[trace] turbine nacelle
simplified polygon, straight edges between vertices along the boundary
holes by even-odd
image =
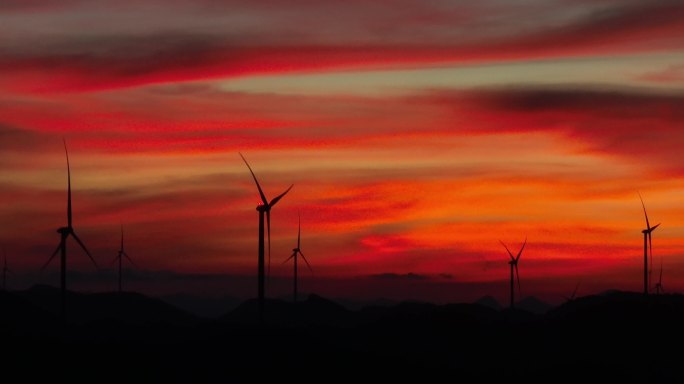
[[[658,223],[658,224],[652,227],[642,230],[642,233],[645,234],[649,234],[653,232],[661,223]]]
[[[71,233],[72,232],[70,228],[68,227],[60,227],[56,232],[61,234],[63,235],[67,235]]]

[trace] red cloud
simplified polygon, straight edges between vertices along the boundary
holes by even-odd
[[[678,2],[655,2],[647,4],[613,6],[557,26],[536,25],[522,33],[515,22],[509,20],[511,32],[504,37],[479,36],[474,28],[474,40],[429,33],[419,44],[405,36],[404,40],[387,42],[373,38],[373,18],[361,27],[364,32],[361,37],[343,35],[335,42],[322,42],[310,33],[295,39],[284,34],[283,38],[270,41],[252,36],[249,32],[210,33],[194,29],[180,32],[155,32],[135,36],[97,34],[97,28],[89,39],[46,37],[50,44],[37,45],[27,41],[31,49],[19,46],[4,49],[0,56],[0,86],[11,90],[34,92],[53,92],[109,89],[146,84],[240,76],[252,74],[331,70],[335,69],[405,67],[445,63],[486,62],[657,51],[680,48],[684,32],[684,6]],[[418,28],[430,31],[430,17]],[[471,21],[477,27],[482,15],[474,15]],[[504,14],[503,17],[518,18],[519,14]],[[278,35],[277,24],[272,33]]]
[[[452,107],[455,124],[472,133],[489,133],[553,131],[562,133],[589,151],[604,154],[621,156],[628,161],[650,166],[661,173],[681,175],[684,170],[684,162],[680,154],[684,144],[684,135],[680,122],[684,120],[684,97],[678,94],[653,93],[635,89],[613,89],[510,88],[506,89],[458,93],[439,92],[427,97],[425,101]]]

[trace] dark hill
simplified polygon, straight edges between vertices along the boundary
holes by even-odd
[[[141,294],[129,292],[85,293],[78,293],[67,291],[67,311],[69,323],[82,324],[94,322],[116,322],[131,325],[140,325],[160,323],[171,325],[190,325],[198,320],[190,314],[160,300],[147,297]],[[60,302],[61,293],[60,289],[48,286],[38,285],[24,291],[18,291],[13,294],[35,307],[55,318],[60,318]]]
[[[297,303],[269,299],[266,304],[266,323],[258,326],[256,300],[246,301],[216,321],[195,322],[193,317],[164,303],[135,294],[69,294],[69,302],[76,318],[64,334],[43,337],[41,324],[54,322],[59,290],[47,287],[35,287],[25,292],[0,295],[1,313],[7,316],[0,331],[4,335],[17,335],[2,339],[4,348],[14,352],[2,367],[31,379],[47,379],[78,361],[78,369],[68,369],[69,375],[89,382],[106,372],[107,378],[121,380],[132,377],[151,380],[251,382],[263,379],[266,372],[276,372],[283,377],[296,377],[298,381],[334,382],[364,379],[430,382],[440,380],[495,382],[512,379],[523,382],[583,382],[588,381],[623,382],[684,382],[684,372],[681,368],[684,354],[678,346],[684,344],[684,295],[644,296],[636,293],[618,292],[596,296],[579,297],[541,315],[520,309],[499,311],[476,304],[435,305],[427,303],[407,302],[388,307],[378,306],[351,311],[330,300],[313,295]],[[124,362],[112,368],[112,361]]]
[[[163,301],[176,307],[200,317],[213,319],[218,318],[225,314],[226,312],[235,308],[241,304],[241,300],[231,296],[211,297],[207,297],[198,295],[184,294],[172,294],[158,297]]]
[[[536,314],[544,314],[554,307],[547,303],[542,301],[537,298],[532,296],[528,296],[521,300],[516,304],[516,308],[517,308]]]
[[[494,297],[487,295],[488,296],[484,296],[473,303],[479,305],[493,309],[498,311],[502,309],[501,305]]]
[[[314,325],[328,325],[343,326],[352,324],[352,313],[341,305],[313,294],[305,300],[297,303],[271,299],[266,299],[264,309],[266,323],[272,326],[281,327],[288,327]],[[221,321],[232,324],[254,324],[258,318],[258,302],[255,298],[244,302],[236,308],[220,318]]]
[[[35,305],[23,297],[13,292],[0,291],[0,328],[5,329],[12,329],[18,332],[26,331],[37,334],[46,333],[51,333],[58,319],[55,315]]]

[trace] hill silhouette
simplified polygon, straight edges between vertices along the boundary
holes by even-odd
[[[266,323],[272,326],[283,327],[319,325],[327,325],[344,326],[352,323],[352,317],[351,312],[341,305],[311,293],[305,301],[293,302],[272,299],[266,300],[265,307]],[[258,318],[258,302],[253,299],[245,302],[219,319],[224,322],[236,324],[253,324]]]
[[[158,297],[163,301],[176,307],[200,317],[207,318],[218,318],[225,314],[226,312],[235,308],[243,302],[241,300],[231,296],[209,297],[199,295],[183,294],[178,293]]]
[[[109,321],[135,325],[162,323],[172,325],[186,325],[194,323],[198,320],[195,316],[157,299],[150,298],[138,293],[129,292],[79,293],[67,291],[67,303],[68,323],[83,324],[98,321]],[[34,307],[56,318],[60,312],[59,302],[60,292],[58,288],[42,285],[32,286],[29,290],[13,292],[8,294],[20,298]]]
[[[502,309],[502,307],[500,303],[492,296],[488,295],[485,295],[473,303],[476,304],[490,308],[498,311]]]
[[[536,314],[543,314],[548,312],[553,306],[549,304],[544,302],[537,298],[533,296],[528,296],[516,303],[516,308],[517,308]]]
[[[390,380],[442,380],[446,377],[457,381],[514,379],[529,382],[573,382],[587,379],[623,382],[680,382],[684,375],[681,369],[682,354],[676,346],[684,342],[684,333],[679,329],[684,321],[684,297],[680,295],[645,296],[635,293],[619,292],[603,295],[579,297],[543,314],[507,309],[500,311],[478,304],[437,304],[412,302],[350,310],[333,301],[314,295],[298,303],[276,300],[266,301],[266,324],[254,323],[257,312],[255,300],[248,300],[214,321],[200,320],[163,302],[136,294],[69,294],[69,305],[74,311],[74,320],[63,333],[56,323],[57,289],[48,287],[35,287],[27,291],[0,294],[3,318],[0,333],[5,348],[14,352],[5,365],[9,373],[18,371],[28,379],[46,379],[58,372],[69,372],[71,380],[89,381],[106,371],[109,379],[124,379],[133,375],[138,379],[188,381],[255,381],[255,373],[268,371],[303,381]],[[110,363],[123,358],[126,363],[113,370]],[[73,361],[78,361],[78,369],[63,371]],[[671,353],[649,353],[669,348]],[[63,354],[64,345],[71,353]]]
[[[55,314],[46,311],[20,295],[5,291],[0,291],[0,328],[5,329],[13,329],[19,332],[33,333],[37,334],[43,331],[51,331],[58,318]]]

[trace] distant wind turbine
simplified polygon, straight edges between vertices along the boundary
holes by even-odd
[[[656,294],[659,294],[664,293],[663,285],[662,285],[663,265],[662,256],[661,259],[659,278],[658,282],[655,284]]]
[[[255,208],[259,213],[259,228],[258,251],[258,308],[260,321],[263,321],[264,307],[264,285],[265,281],[264,272],[264,215],[266,215],[268,238],[269,260],[269,273],[270,271],[270,256],[271,252],[270,235],[270,212],[273,206],[284,196],[290,191],[293,186],[293,184],[282,193],[274,198],[269,203],[255,175],[245,157],[240,152],[240,155],[247,166],[255,182],[262,202]]]
[[[284,263],[290,260],[290,259],[294,259],[294,302],[297,302],[298,292],[298,255],[302,257],[309,269],[312,271],[311,267],[307,260],[301,251],[300,246],[301,248],[301,217],[299,217],[298,233],[297,246],[292,250],[293,252],[291,256],[287,259],[286,259]]]
[[[648,266],[649,252],[652,261],[652,233],[660,224],[660,223],[652,227],[650,225],[647,213],[644,202],[642,197],[639,192],[639,197],[641,201],[645,217],[646,223],[646,229],[642,230],[644,237],[644,293],[646,296],[649,292],[649,270]]]
[[[118,292],[121,293],[122,291],[122,260],[124,257],[134,266],[136,265],[133,261],[125,251],[124,248],[124,244],[123,225],[121,225],[121,240],[120,249],[117,255],[113,261],[118,261]]]
[[[70,165],[66,143],[64,140],[64,145],[67,163],[68,179],[67,219],[68,223],[66,227],[60,227],[57,231],[61,236],[60,244],[40,270],[44,270],[55,257],[60,252],[61,268],[61,311],[62,319],[66,322],[66,240],[70,235],[78,243],[88,256],[97,269],[97,264],[84,244],[76,234],[73,228],[72,221],[72,204],[71,193],[70,170]]]
[[[7,257],[5,249],[3,247],[3,255],[4,259],[3,270],[2,289],[4,291],[6,290],[6,286],[7,274],[13,274],[13,272],[8,268],[7,261]]]
[[[571,295],[572,296],[563,296],[566,300],[567,302],[574,301],[580,285],[578,282],[574,290]]]
[[[508,253],[510,257],[510,261],[508,262],[510,266],[510,308],[514,310],[514,283],[517,278],[519,292],[521,295],[521,289],[518,268],[518,262],[524,249],[526,245],[527,237],[518,253],[515,257],[513,255],[506,245],[501,241],[500,242],[504,247]]]

